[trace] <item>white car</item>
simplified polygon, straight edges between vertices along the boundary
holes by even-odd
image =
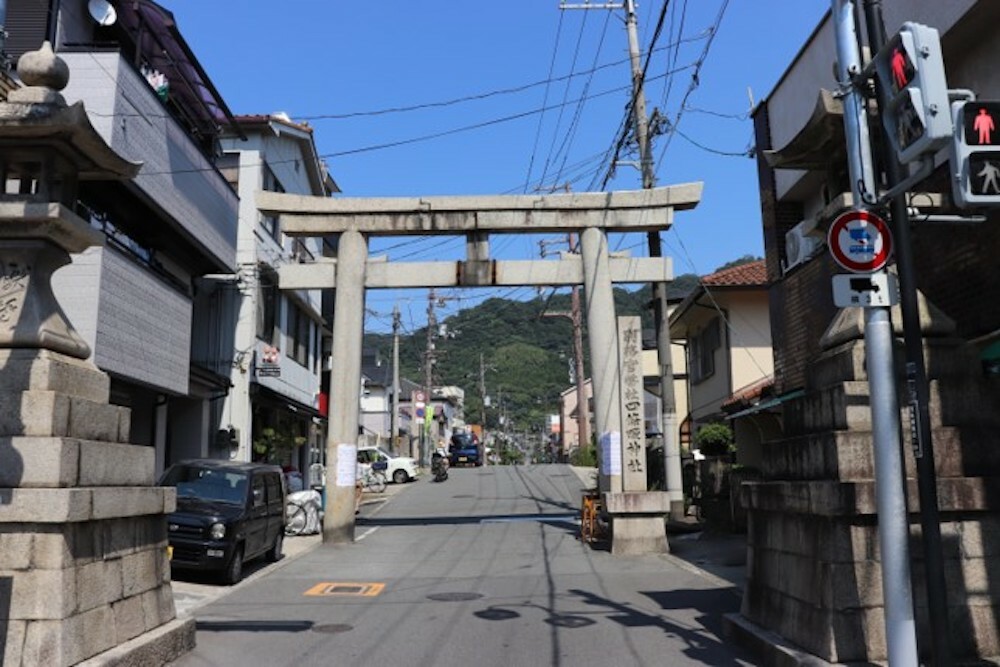
[[[377,461],[387,461],[387,468],[385,472],[387,479],[400,484],[416,479],[419,473],[419,469],[416,460],[410,457],[398,456],[393,456],[379,447],[365,446],[358,448],[357,456],[359,464],[370,465]]]

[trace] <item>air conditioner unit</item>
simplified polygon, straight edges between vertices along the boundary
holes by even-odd
[[[818,223],[815,218],[810,218],[799,223],[787,232],[785,236],[785,251],[786,261],[784,267],[785,274],[794,267],[806,262],[820,251],[825,242],[824,235],[821,231],[816,229]]]

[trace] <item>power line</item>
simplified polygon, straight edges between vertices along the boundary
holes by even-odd
[[[561,36],[562,22],[564,14],[560,11],[556,37],[549,69],[549,78],[545,85],[545,90],[543,100],[543,107],[547,106],[550,84],[555,65],[556,57]],[[544,113],[539,115],[538,123],[536,130],[532,152],[529,162],[528,169],[525,181],[525,194],[527,191],[527,187],[531,180],[531,176],[541,133],[544,117]]]

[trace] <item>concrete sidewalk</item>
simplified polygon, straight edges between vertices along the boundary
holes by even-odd
[[[322,533],[313,535],[286,536],[284,540],[281,559],[275,563],[269,563],[262,558],[245,564],[245,576],[239,584],[228,586],[214,581],[206,574],[178,572],[172,583],[173,595],[178,619],[193,616],[196,610],[284,567],[322,544]],[[388,484],[384,493],[378,494],[366,492],[361,501],[362,513],[369,516],[379,511],[386,501],[404,491],[416,481],[405,484]]]
[[[666,530],[670,554],[663,557],[675,560],[687,569],[696,571],[714,580],[721,585],[731,585],[740,596],[746,584],[746,569],[747,555],[745,534],[724,532],[708,529],[704,524],[692,519],[690,523],[677,524],[667,523]],[[570,466],[585,488],[595,488],[597,475],[596,468]]]

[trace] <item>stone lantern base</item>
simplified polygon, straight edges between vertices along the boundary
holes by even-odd
[[[153,486],[153,449],[126,443],[129,426],[129,409],[107,404],[109,377],[87,362],[50,350],[0,349],[0,624],[5,639],[0,665],[73,665],[98,656],[91,664],[164,664],[194,646],[194,620],[176,621],[166,551],[167,542],[165,514],[175,508],[174,490]],[[129,640],[143,639],[130,647]]]

